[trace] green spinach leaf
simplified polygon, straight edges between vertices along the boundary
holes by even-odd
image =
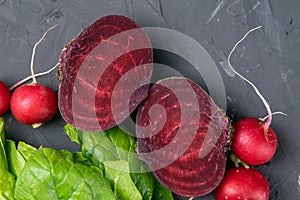
[[[70,125],[68,123],[64,128],[68,136],[76,139],[72,141],[81,141],[79,142],[82,146],[82,155],[89,158],[91,160],[96,160],[100,163],[106,163],[109,161],[126,161],[129,165],[129,170],[131,179],[141,194],[144,200],[149,200],[153,199],[153,193],[156,186],[155,179],[145,163],[137,158],[135,152],[137,145],[136,138],[117,127],[112,128],[103,132],[86,132],[78,130]],[[166,194],[172,194],[169,190],[160,185],[161,190],[156,189],[159,193]],[[108,168],[100,164],[96,165],[101,169],[105,171]],[[162,189],[165,192],[161,192]]]
[[[7,200],[13,200],[14,198],[13,193],[14,195],[15,176],[11,173],[9,172],[9,168],[7,160],[7,157],[5,149],[5,144],[6,146],[5,139],[4,126],[4,122],[3,118],[0,118],[0,187],[0,199]]]
[[[21,173],[16,182],[15,195],[15,199],[20,199],[24,200],[31,199],[47,199],[56,200],[73,199],[82,199],[89,200],[98,199],[111,200],[116,199],[107,181],[103,176],[101,170],[96,167],[83,165],[83,164],[74,162],[72,153],[67,151],[59,151],[48,148],[41,148],[33,153],[27,161]]]
[[[16,148],[15,142],[10,140],[6,140],[5,149],[6,149],[7,157],[8,164],[10,172],[14,174],[17,178],[19,176],[24,166],[26,161],[22,155]]]
[[[120,161],[106,161],[104,162],[105,170],[105,178],[109,179],[110,184],[114,190],[114,192],[119,200],[142,200],[142,197],[139,191],[136,187],[131,178],[129,171],[129,166],[128,162],[123,160],[118,160]]]
[[[33,152],[37,150],[36,148],[30,145],[25,143],[26,142],[19,141],[17,148],[18,150],[25,160],[26,162],[32,154]]]
[[[154,191],[153,195],[152,200],[174,200],[172,193],[172,192],[163,186],[156,180],[155,179],[155,184]]]

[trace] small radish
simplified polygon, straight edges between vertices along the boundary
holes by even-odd
[[[269,161],[274,155],[276,151],[277,145],[277,137],[275,133],[271,127],[268,127],[268,129],[265,129],[264,122],[258,119],[254,118],[245,118],[240,120],[236,123],[235,130],[233,137],[231,148],[235,155],[241,159],[241,160],[250,165],[260,165],[265,163]]]
[[[250,169],[242,168],[232,168],[226,172],[224,177],[222,181],[216,190],[215,189],[214,196],[215,200],[239,200],[237,199],[244,200],[269,200],[270,190],[268,182],[263,174],[257,170],[249,168]]]
[[[9,108],[10,96],[10,92],[6,86],[1,80],[0,83],[0,116],[4,114],[8,109]]]
[[[13,116],[20,122],[28,125],[32,125],[35,129],[41,125],[45,122],[50,120],[56,115],[58,107],[57,102],[57,96],[55,92],[51,88],[41,85],[37,83],[33,83],[29,84],[23,85],[16,89],[12,95],[10,105]]]
[[[20,122],[29,125],[31,125],[35,128],[52,119],[56,114],[58,110],[58,102],[56,93],[50,88],[46,86],[38,84],[36,78],[37,75],[42,75],[48,73],[54,69],[57,65],[52,68],[47,72],[45,72],[35,75],[33,65],[36,47],[38,46],[45,37],[48,32],[56,26],[53,26],[47,30],[38,42],[34,45],[31,61],[31,76],[22,80],[10,88],[10,91],[17,87],[12,94],[10,102],[10,106],[13,116]],[[18,86],[32,77],[32,83],[26,84],[19,87]]]
[[[278,141],[275,133],[270,127],[272,119],[272,115],[271,110],[269,105],[265,99],[261,94],[254,84],[240,74],[232,67],[230,59],[232,54],[237,46],[246,38],[248,34],[262,27],[263,26],[259,26],[248,31],[234,46],[229,55],[227,60],[228,64],[232,71],[249,84],[255,91],[262,101],[268,113],[267,120],[265,123],[263,120],[252,118],[246,118],[242,119],[236,123],[235,132],[234,130],[231,148],[234,154],[240,159],[244,162],[250,165],[258,165],[263,164],[271,160],[274,155],[276,151]]]

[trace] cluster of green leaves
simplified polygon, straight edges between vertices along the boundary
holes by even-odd
[[[0,133],[1,137],[0,142],[0,199],[10,200],[17,199],[25,200],[30,199],[49,199],[53,200],[64,199],[105,199],[109,200],[117,199],[112,190],[107,179],[104,178],[101,170],[97,167],[85,165],[76,161],[72,153],[68,151],[64,150],[59,151],[51,148],[42,148],[37,149],[23,142],[19,142],[17,146],[16,146],[14,141],[9,140],[5,140],[4,127],[4,122],[2,118],[0,118]]]
[[[104,176],[109,182],[117,198],[117,199],[124,200],[130,199],[131,200],[173,200],[172,192],[164,187],[155,179],[145,163],[137,158],[135,152],[137,145],[136,138],[116,127],[115,127],[103,132],[86,132],[78,130],[70,125],[67,125],[63,128],[72,141],[81,144],[82,148],[82,155],[77,157],[86,158],[81,160],[84,162],[90,162],[92,165],[97,166],[103,171]]]
[[[79,131],[75,128],[69,125],[65,126],[64,130],[72,140],[82,145],[82,151],[73,153],[66,150],[57,150],[50,148],[45,148],[41,147],[37,149],[23,142],[17,144],[13,141],[5,139],[4,126],[4,121],[0,117],[0,199],[8,200],[19,199],[25,200],[44,199],[64,199],[111,200],[115,199],[128,200],[156,200],[160,199],[169,200],[173,200],[172,193],[157,182],[150,171],[149,173],[146,165],[135,157],[136,139],[117,128],[115,128],[104,132],[94,133]]]
[[[15,177],[9,170],[8,162],[5,150],[5,141],[4,126],[4,122],[2,118],[0,118],[0,186],[1,184],[0,191],[0,199],[13,199],[15,181]]]

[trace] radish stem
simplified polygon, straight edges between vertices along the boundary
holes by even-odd
[[[32,79],[33,76],[32,75],[30,76],[25,78],[15,84],[9,88],[10,91],[14,90],[14,89],[23,83],[31,79]],[[48,74],[49,73],[55,69],[61,64],[59,63],[57,63],[57,64],[47,71],[36,74],[35,73],[35,77],[36,77]]]
[[[237,169],[239,167],[239,163],[238,162],[234,162],[234,165]]]
[[[242,79],[248,83],[255,91],[258,96],[259,96],[263,103],[266,109],[268,114],[268,118],[264,125],[264,129],[267,131],[271,123],[272,119],[272,113],[269,105],[265,98],[262,95],[254,84],[246,78],[236,71],[232,65],[230,60],[233,53],[238,45],[245,40],[246,37],[252,32],[258,29],[262,28],[262,26],[258,26],[258,27],[251,29],[236,43],[230,52],[228,57],[227,60],[229,66],[235,74],[239,76]]]
[[[249,165],[244,162],[237,157],[234,153],[230,153],[230,156],[229,154],[230,159],[234,162],[235,166],[235,167],[239,167],[239,163],[243,165],[243,167],[247,168],[248,170],[249,166]]]
[[[39,45],[46,36],[49,31],[53,29],[57,26],[57,24],[53,26],[48,29],[43,35],[40,39],[34,46],[32,51],[31,62],[30,67],[31,71],[31,75],[33,82],[33,83],[37,83],[36,77],[34,71],[34,60],[37,46]]]

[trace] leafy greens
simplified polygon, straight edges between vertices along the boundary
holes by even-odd
[[[67,199],[108,200],[112,200],[116,199],[121,200],[173,200],[172,192],[164,187],[156,180],[143,161],[139,160],[134,153],[137,145],[135,138],[116,127],[106,131],[94,133],[81,131],[68,124],[63,128],[72,141],[81,144],[83,151],[72,153],[66,150],[57,150],[50,148],[41,147],[37,149],[21,141],[17,144],[13,141],[5,139],[4,126],[4,120],[0,117],[0,200],[31,200],[44,199],[63,200]]]
[[[103,176],[101,170],[95,167],[90,167],[73,161],[73,154],[67,151],[59,151],[48,148],[40,148],[39,150],[35,151],[26,163],[23,170],[16,183],[15,194],[15,199],[49,199],[53,200],[64,199],[85,199],[89,200],[96,199],[104,199],[111,200],[116,199],[107,181]]]
[[[0,191],[0,199],[13,199],[14,188],[15,182],[15,177],[9,170],[6,153],[5,150],[5,140],[4,125],[4,121],[1,117],[0,119],[0,186],[1,184]]]
[[[105,175],[105,177],[110,180],[113,176],[115,179],[124,178],[125,174],[129,174],[131,179],[126,175],[127,184],[122,184],[113,185],[113,189],[118,198],[122,199],[126,199],[128,198],[123,198],[124,192],[132,190],[131,186],[134,184],[144,200],[148,200],[163,199],[158,197],[165,197],[164,200],[172,200],[173,198],[172,193],[157,182],[144,162],[140,160],[136,157],[135,150],[137,146],[135,137],[123,131],[119,127],[115,127],[103,132],[86,132],[78,130],[70,125],[66,125],[64,129],[68,136],[74,141],[82,145],[82,150],[83,154],[100,163]],[[132,195],[130,199],[133,199]],[[107,169],[109,173],[107,174]]]

